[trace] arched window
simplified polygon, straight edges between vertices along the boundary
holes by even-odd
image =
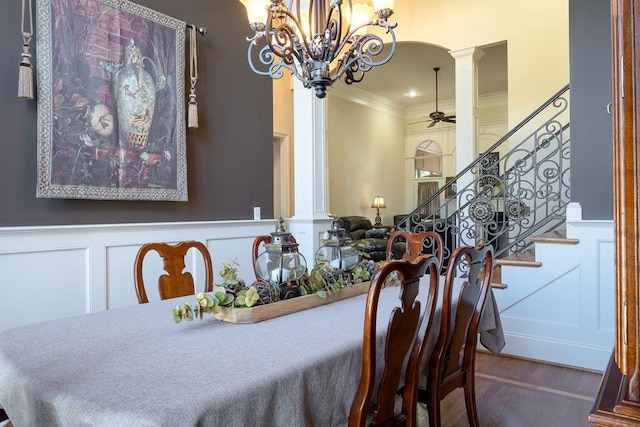
[[[419,144],[415,153],[415,178],[440,177],[442,176],[442,150],[439,144],[433,140],[428,140]]]

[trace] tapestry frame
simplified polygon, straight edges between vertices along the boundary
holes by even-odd
[[[184,56],[186,23],[127,0],[36,0],[37,94],[38,138],[36,197],[40,198],[179,201],[188,201],[187,187]],[[61,49],[69,53],[64,65],[59,58]],[[96,43],[101,41],[106,48],[96,54]],[[60,29],[59,22],[64,19],[71,29]],[[64,35],[74,48],[66,48]],[[108,37],[98,33],[108,27]],[[137,89],[128,93],[127,100],[123,94],[129,88]],[[83,8],[84,15],[78,15],[76,7]],[[54,17],[58,23],[54,29],[52,24]],[[78,83],[74,89],[69,81]],[[81,27],[85,32],[78,31],[76,26]],[[67,73],[60,72],[65,66]]]

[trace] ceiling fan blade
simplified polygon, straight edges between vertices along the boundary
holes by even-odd
[[[434,126],[435,126],[438,121],[433,120],[431,124],[429,124],[428,128],[430,128]]]
[[[450,117],[444,117],[442,121],[450,123],[456,123],[455,115]]]

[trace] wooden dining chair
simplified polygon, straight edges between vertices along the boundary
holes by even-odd
[[[160,299],[166,299],[195,294],[195,286],[193,277],[190,272],[184,272],[185,266],[185,257],[189,249],[193,248],[199,251],[204,259],[205,271],[205,281],[204,292],[213,292],[213,277],[211,256],[205,245],[197,241],[184,241],[173,245],[165,243],[147,243],[140,248],[134,261],[134,274],[135,288],[139,303],[147,303],[148,299],[143,279],[143,261],[148,252],[155,250],[163,260],[163,269],[167,272],[158,278],[158,286]]]
[[[412,261],[404,260],[386,261],[377,268],[370,285],[365,308],[363,352],[361,378],[356,396],[351,406],[348,425],[352,427],[359,427],[367,425],[398,425],[415,426],[418,384],[424,339],[427,334],[433,316],[438,284],[438,259],[434,256],[421,256]],[[376,324],[379,297],[387,276],[397,271],[400,280],[398,305],[392,309],[386,334],[382,374],[376,382],[377,365]],[[421,297],[424,302],[424,309],[418,297],[420,279],[428,269],[429,283],[423,285]],[[396,398],[398,394],[402,400],[400,411],[396,413]],[[391,287],[388,292],[395,292],[395,287]],[[385,318],[388,314],[379,313]]]
[[[419,388],[418,401],[427,404],[430,427],[437,427],[441,426],[440,403],[451,391],[461,387],[464,389],[465,403],[469,425],[475,427],[479,426],[475,395],[475,359],[478,335],[478,327],[481,315],[489,290],[493,268],[493,248],[489,245],[482,245],[477,247],[465,246],[457,248],[451,256],[444,283],[440,325],[437,341],[430,357],[427,371],[426,388]],[[466,278],[455,279],[456,271],[466,272]],[[454,293],[454,280],[459,282]]]
[[[259,255],[259,250],[264,244],[268,244],[272,242],[272,235],[258,235],[254,240],[252,248],[252,265],[254,270],[254,274],[257,279],[261,279],[257,271],[256,266],[256,261]],[[297,241],[292,234],[290,237],[290,242],[295,244]]]
[[[412,232],[404,230],[397,230],[392,233],[388,239],[386,252],[387,254],[387,260],[393,259],[395,253],[393,244],[401,242],[404,238],[405,250],[401,259],[412,260],[425,253],[431,253],[437,256],[439,265],[442,266],[444,251],[444,244],[441,235],[434,231]]]

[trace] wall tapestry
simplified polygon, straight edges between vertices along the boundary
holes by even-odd
[[[185,23],[126,0],[37,0],[37,50],[38,170],[37,197],[56,198],[151,200],[187,201],[184,93],[184,75]]]

